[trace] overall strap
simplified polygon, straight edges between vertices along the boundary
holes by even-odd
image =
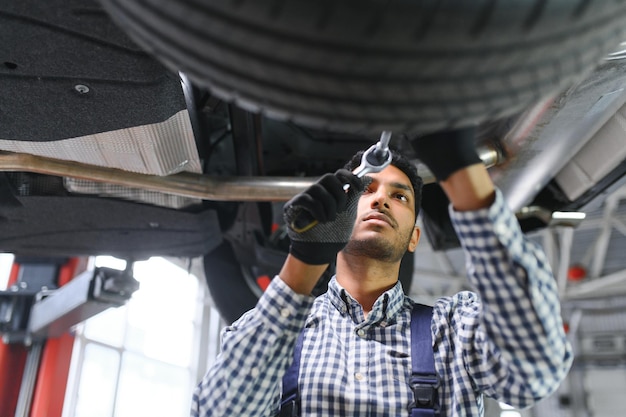
[[[298,388],[298,381],[300,366],[300,360],[304,337],[304,329],[299,335],[294,348],[293,362],[287,370],[283,378],[281,405],[280,411],[277,417],[298,417],[300,402]]]
[[[438,402],[437,389],[439,385],[439,378],[435,371],[432,344],[431,325],[433,308],[416,303],[411,313],[411,355],[412,373],[410,381],[410,385],[414,395],[414,401],[410,407],[410,417],[438,417]],[[301,354],[304,336],[303,330],[297,340],[294,350],[293,361],[283,378],[283,389],[280,412],[277,417],[299,417],[300,400],[298,389],[298,380]]]
[[[410,417],[437,417],[439,408],[438,401],[437,389],[439,386],[439,379],[435,370],[432,346],[431,321],[432,321],[433,308],[425,305],[415,304],[411,314],[411,352],[412,374],[410,380],[410,385],[414,395],[414,401],[410,407]]]

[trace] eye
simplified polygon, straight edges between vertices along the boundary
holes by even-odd
[[[395,193],[393,197],[403,202],[408,202],[409,200],[407,195],[403,193]]]

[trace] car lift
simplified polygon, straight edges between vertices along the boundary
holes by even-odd
[[[74,341],[71,327],[109,308],[124,305],[139,287],[139,283],[132,277],[132,262],[128,262],[126,270],[122,271],[106,268],[86,270],[87,258],[36,258],[15,256],[6,291],[0,291],[0,333],[2,340],[0,344],[0,417],[61,417]]]

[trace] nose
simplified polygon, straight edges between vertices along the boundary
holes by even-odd
[[[374,208],[384,207],[385,208],[389,208],[389,196],[384,187],[378,187],[378,188],[372,197],[371,203],[371,207]]]

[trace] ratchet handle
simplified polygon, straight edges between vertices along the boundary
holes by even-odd
[[[385,166],[385,165],[390,154],[388,148],[387,150],[383,149],[378,149],[377,147],[370,151],[366,156],[367,163],[375,167]]]
[[[363,154],[360,166],[353,171],[353,174],[360,178],[369,173],[379,172],[389,165],[392,159],[392,155],[388,146],[392,133],[388,131],[383,131],[379,142],[372,146]],[[308,210],[300,210],[290,224],[291,228],[297,233],[303,233],[313,228],[318,222]],[[345,184],[343,189],[347,192],[349,188],[349,184]]]

